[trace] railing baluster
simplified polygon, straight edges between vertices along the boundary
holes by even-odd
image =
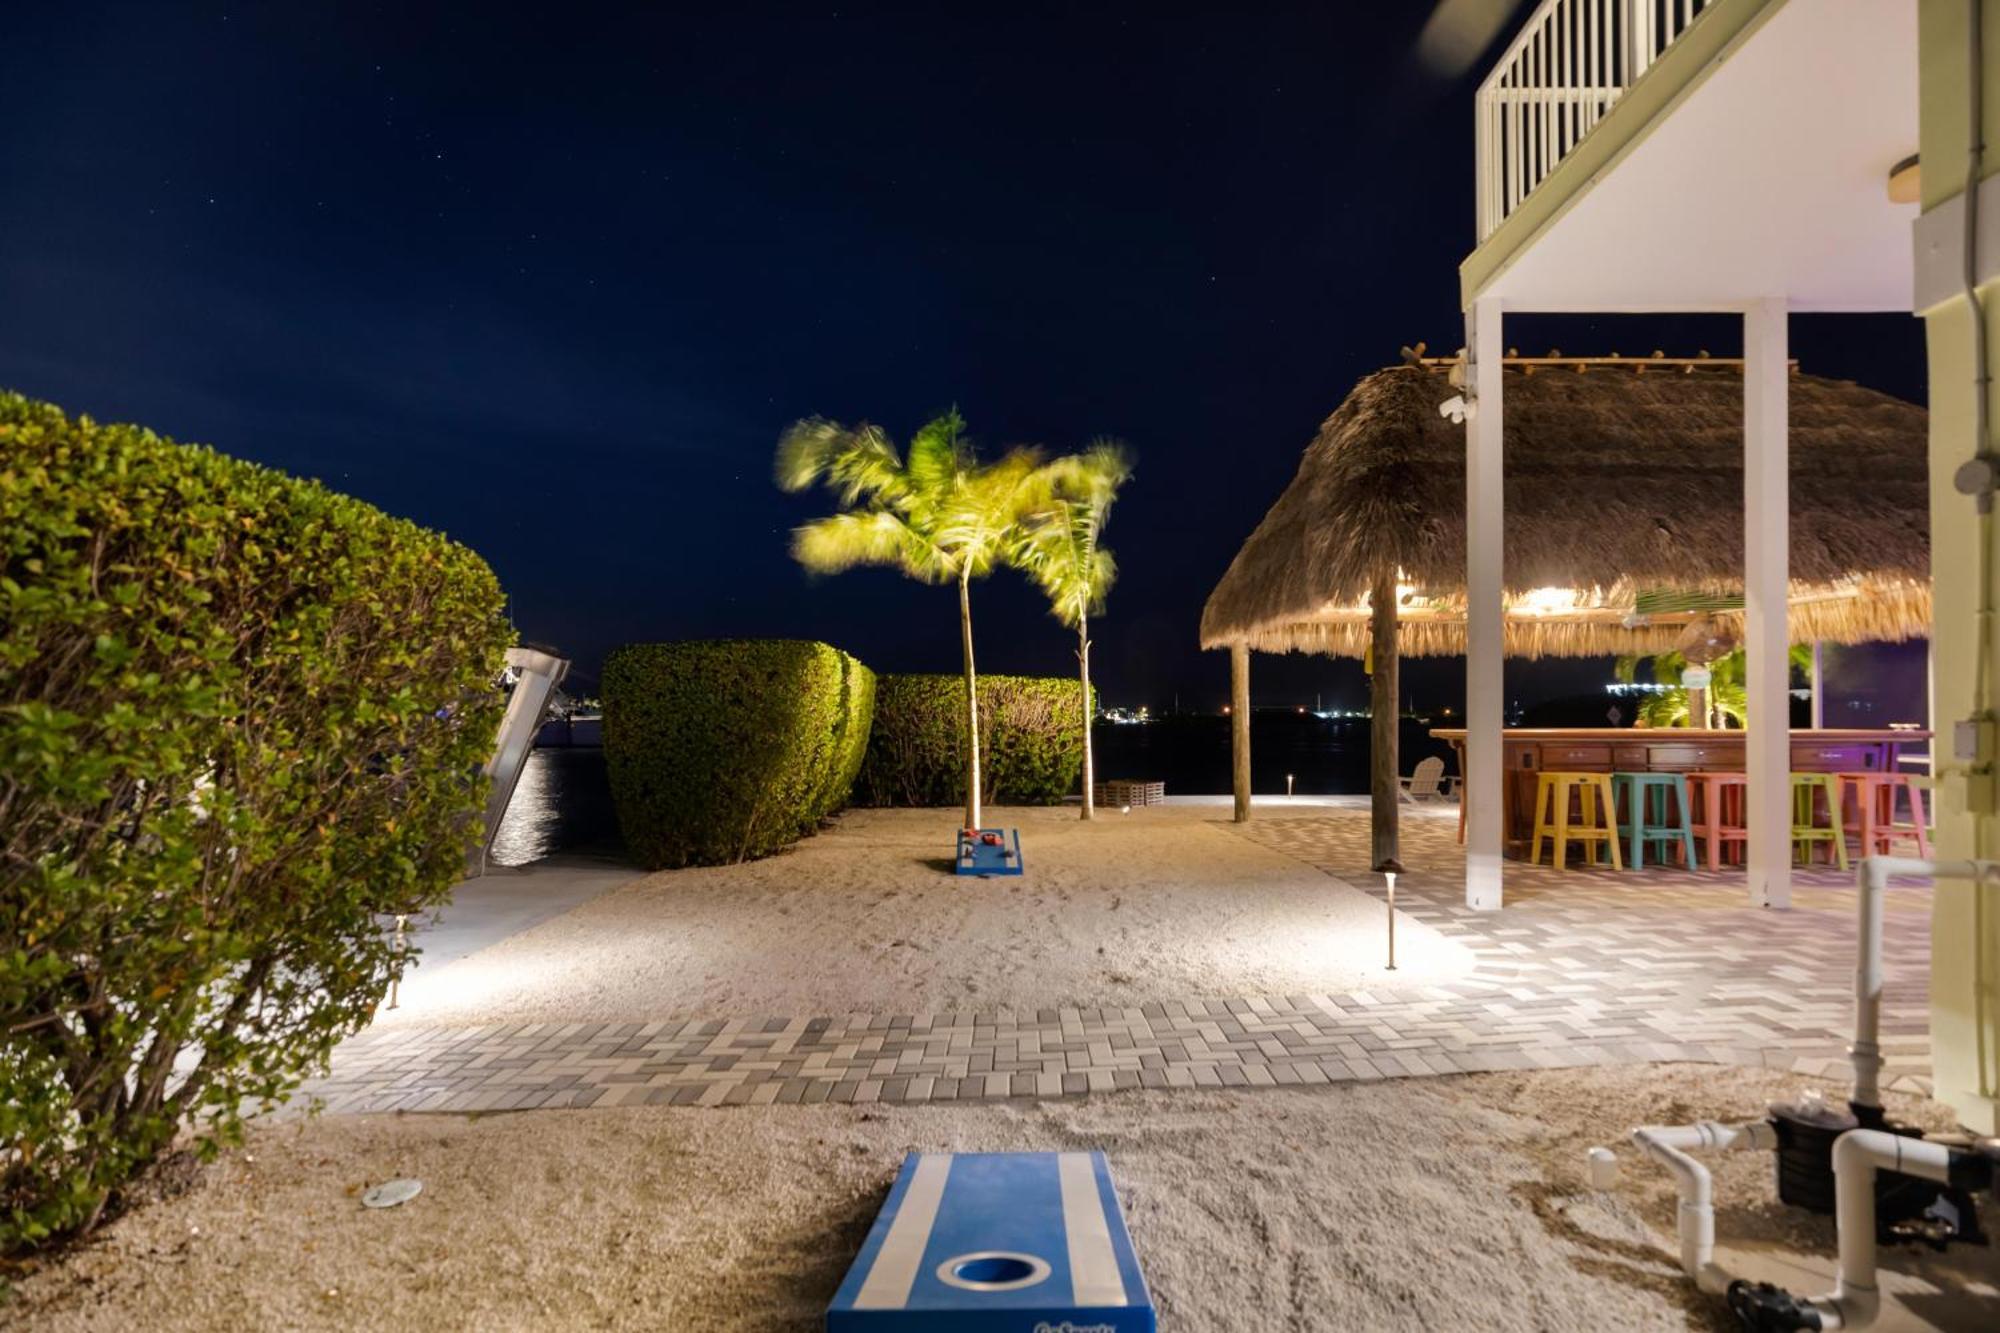
[[[1564,5],[1559,9],[1560,19],[1558,38],[1559,59],[1558,71],[1564,94],[1558,105],[1557,147],[1558,157],[1566,156],[1574,142],[1574,95],[1570,90],[1575,88],[1574,65],[1572,54],[1571,11],[1574,6]]]
[[[1549,173],[1552,155],[1551,87],[1552,82],[1550,36],[1551,24],[1545,21],[1538,44],[1538,89],[1540,146],[1535,183],[1537,187]]]
[[[1623,94],[1709,7],[1709,0],[1543,0],[1512,42],[1475,97],[1475,147],[1479,177],[1475,194],[1476,220],[1482,242],[1505,221],[1599,123]]]

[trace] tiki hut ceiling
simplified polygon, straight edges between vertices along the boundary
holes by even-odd
[[[1525,657],[1648,653],[1678,646],[1692,630],[1740,633],[1743,586],[1743,383],[1738,363],[1558,361],[1508,360],[1504,373],[1506,637],[1508,654]],[[1306,449],[1297,475],[1236,556],[1203,610],[1201,644],[1360,656],[1368,643],[1368,593],[1379,573],[1393,573],[1398,584],[1400,652],[1409,656],[1464,652],[1465,532],[1465,430],[1439,410],[1457,394],[1447,362],[1385,368],[1362,379]],[[1789,398],[1791,638],[1846,643],[1927,636],[1930,618],[1926,413],[1916,406],[1853,384],[1793,373]]]

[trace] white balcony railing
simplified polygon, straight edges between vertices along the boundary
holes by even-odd
[[[1709,6],[1713,0],[1542,0],[1479,90],[1476,102],[1477,202],[1479,240],[1483,243],[1594,127],[1616,101]]]

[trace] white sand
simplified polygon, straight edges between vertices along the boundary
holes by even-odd
[[[1244,1093],[1120,1094],[1073,1102],[901,1108],[791,1107],[727,1110],[548,1111],[481,1117],[336,1117],[264,1126],[181,1195],[142,1205],[93,1243],[21,1283],[11,1316],[23,1329],[812,1329],[865,1232],[904,1150],[1101,1147],[1109,1153],[1164,1328],[1175,1333],[1264,1333],[1303,1329],[1680,1330],[1729,1328],[1718,1308],[1680,1279],[1667,1250],[1674,1202],[1663,1176],[1628,1157],[1626,1181],[1609,1196],[1588,1192],[1578,1170],[1584,1149],[1643,1121],[1751,1114],[1797,1080],[1747,1071],[1683,1066],[1498,1075]],[[1746,1155],[1719,1163],[1720,1233],[1753,1249],[1761,1271],[1822,1291],[1830,1275],[1831,1225],[1777,1208],[1765,1158]],[[1955,1251],[1951,1261],[1897,1252],[1887,1287],[1901,1296],[1884,1328],[2000,1328],[2000,1270],[1991,1251]],[[419,1175],[426,1192],[398,1211],[364,1211],[355,1197],[369,1182]]]
[[[459,1024],[516,1021],[625,1021],[692,1015],[787,1016],[848,1012],[899,1013],[1136,1004],[1155,999],[1345,991],[1384,979],[1386,911],[1382,901],[1228,831],[1226,809],[1155,807],[1080,822],[1074,808],[995,809],[992,822],[1021,828],[1026,875],[975,879],[949,873],[956,818],[952,811],[859,810],[780,856],[736,866],[666,872],[644,877],[459,963],[414,973],[388,1023]],[[1398,916],[1398,983],[1464,974],[1473,964],[1469,952],[1406,916]]]

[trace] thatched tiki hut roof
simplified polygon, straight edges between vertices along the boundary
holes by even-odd
[[[1744,554],[1743,380],[1740,362],[1561,358],[1512,358],[1503,363],[1505,501],[1503,593],[1506,651],[1514,656],[1648,654],[1683,646],[1700,658],[1722,651],[1741,634]],[[1391,869],[1398,859],[1397,671],[1400,657],[1465,651],[1466,430],[1444,410],[1458,394],[1452,362],[1422,362],[1378,371],[1361,380],[1307,448],[1296,476],[1237,555],[1205,606],[1202,646],[1230,648],[1237,719],[1233,730],[1238,820],[1249,817],[1248,659],[1251,650],[1363,655],[1372,647],[1372,863]],[[1929,634],[1927,415],[1920,408],[1849,383],[1795,374],[1789,380],[1790,635],[1794,642],[1896,640]]]
[[[1707,616],[1727,632],[1741,619],[1743,547],[1743,382],[1736,362],[1512,360],[1504,370],[1506,502],[1504,575],[1507,651],[1518,656],[1648,653],[1674,647],[1692,622]],[[1307,448],[1296,476],[1236,557],[1207,602],[1201,624],[1202,646],[1362,655],[1370,643],[1368,590],[1385,569],[1397,578],[1400,651],[1406,656],[1464,652],[1465,528],[1465,429],[1439,411],[1456,394],[1447,362],[1385,368],[1361,380]],[[1794,373],[1789,397],[1791,636],[1795,642],[1895,640],[1928,635],[1930,613],[1926,415],[1921,408],[1849,383]]]

